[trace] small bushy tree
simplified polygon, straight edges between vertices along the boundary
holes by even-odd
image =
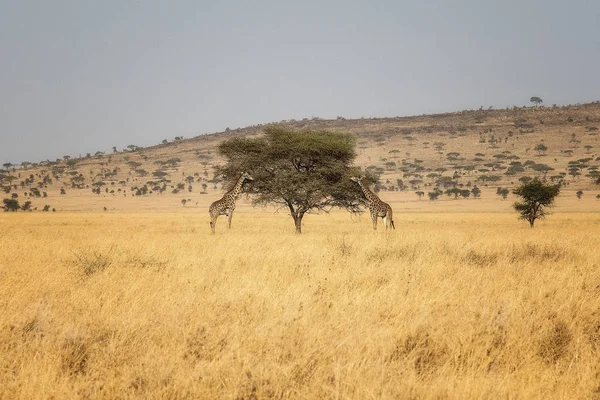
[[[30,211],[31,209],[31,201],[27,201],[21,206],[21,210],[26,211]]]
[[[444,193],[443,192],[437,188],[433,191],[428,193],[429,200],[432,201],[438,200],[439,196]]]
[[[548,213],[545,209],[554,206],[554,201],[560,192],[560,185],[547,184],[535,177],[531,182],[521,185],[512,192],[522,199],[512,206],[520,214],[520,218],[528,221],[533,228],[536,219],[544,218]]]
[[[19,210],[20,206],[18,200],[12,199],[3,199],[4,208],[3,206],[4,211],[9,212],[15,212]]]
[[[497,189],[496,194],[502,197],[503,200],[506,200],[507,197],[510,192],[511,191],[507,188],[504,188],[500,187],[498,188]]]
[[[540,156],[544,154],[545,154],[546,150],[548,150],[548,147],[542,143],[538,143],[534,148],[535,152],[536,150]]]
[[[530,102],[537,106],[541,105],[543,102],[543,101],[540,97],[536,96],[534,96],[530,98]]]

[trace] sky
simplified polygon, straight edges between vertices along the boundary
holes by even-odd
[[[528,104],[531,96],[540,96],[546,104],[572,104],[600,100],[600,0],[553,0],[309,1],[162,1],[88,0],[18,1],[0,0],[0,163],[44,160],[123,148],[128,145],[147,146],[178,136],[190,137],[254,124],[309,117],[350,118],[416,115],[493,106],[497,108]]]

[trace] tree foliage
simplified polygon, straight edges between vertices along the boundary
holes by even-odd
[[[543,155],[548,148],[547,146],[542,143],[538,143],[534,148],[534,150],[538,152],[539,155]]]
[[[538,106],[543,103],[543,101],[540,97],[536,96],[534,96],[530,98],[530,102]]]
[[[4,208],[3,206],[4,211],[16,212],[20,209],[20,205],[18,200],[14,199],[8,199],[3,199]]]
[[[536,219],[544,218],[548,213],[545,209],[554,206],[554,201],[560,192],[560,185],[548,184],[536,178],[531,181],[520,186],[512,192],[521,198],[521,201],[516,202],[513,206],[516,211],[520,214],[520,218],[528,221],[532,228]]]
[[[503,200],[506,200],[507,197],[510,192],[511,191],[507,188],[498,187],[496,193],[497,195],[501,196]]]
[[[359,212],[359,206],[364,204],[364,197],[358,186],[348,178],[361,174],[360,169],[351,166],[355,156],[355,140],[350,134],[320,130],[304,130],[298,131],[287,127],[275,125],[266,128],[263,136],[256,138],[236,137],[223,142],[219,145],[219,151],[226,161],[225,165],[217,168],[217,175],[221,175],[227,183],[233,184],[245,170],[255,179],[252,183],[243,187],[243,192],[252,196],[253,205],[263,205],[274,204],[288,208],[294,221],[297,233],[301,233],[302,219],[306,213],[328,211],[333,207],[343,208],[351,212]],[[371,176],[367,176],[366,183],[372,183],[376,180]]]

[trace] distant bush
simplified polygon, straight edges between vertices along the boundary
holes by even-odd
[[[507,188],[498,187],[496,193],[497,195],[501,196],[503,200],[506,200],[507,197],[510,192],[511,191]]]
[[[4,206],[3,208],[5,212],[15,212],[19,210],[20,206],[18,201],[14,199],[3,199]]]

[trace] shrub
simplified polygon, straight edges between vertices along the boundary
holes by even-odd
[[[496,193],[497,195],[501,196],[503,200],[506,200],[507,197],[510,192],[508,188],[506,188],[498,187]]]
[[[20,206],[18,201],[14,199],[3,199],[4,206],[3,209],[7,212],[15,212],[20,209]]]

